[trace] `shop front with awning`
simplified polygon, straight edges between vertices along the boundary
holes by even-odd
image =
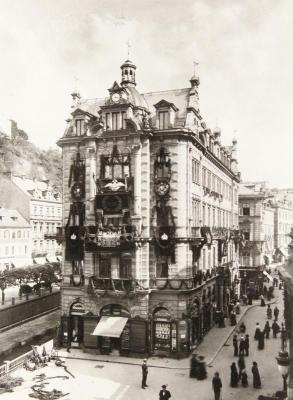
[[[49,263],[57,263],[58,261],[55,255],[48,255],[47,254],[46,259]]]
[[[128,318],[123,317],[119,317],[103,316],[100,320],[92,335],[107,337],[120,338],[122,332],[128,320]]]
[[[47,262],[45,257],[34,257],[33,261],[34,261],[35,264],[42,265],[46,264],[46,262]]]

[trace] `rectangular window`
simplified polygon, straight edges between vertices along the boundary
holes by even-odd
[[[160,256],[156,264],[156,277],[159,278],[168,278],[168,256]]]
[[[205,211],[206,213],[205,209],[205,205],[203,203],[202,208],[202,220],[203,226],[205,226],[206,218]]]
[[[119,268],[119,277],[122,278],[131,278],[132,274],[132,262],[131,257],[120,257]]]
[[[81,136],[84,135],[84,120],[82,119],[77,119],[76,122],[76,134],[77,136]]]
[[[249,241],[250,239],[250,232],[246,231],[245,233],[244,231],[244,239]]]
[[[250,216],[250,207],[245,205],[243,207],[243,216]]]
[[[119,113],[117,112],[113,112],[112,115],[112,130],[117,130],[119,129],[118,122]]]
[[[126,128],[126,112],[122,112],[121,114],[122,118],[122,129],[125,130]]]
[[[168,113],[169,115],[168,111],[163,111],[159,112],[159,129],[167,129],[168,127]]]
[[[110,113],[106,113],[105,118],[106,131],[107,130],[111,129],[110,128]]]
[[[100,254],[99,263],[99,277],[106,278],[111,278],[111,255],[109,254]]]
[[[206,169],[204,168],[202,168],[202,186],[205,187],[206,187]]]

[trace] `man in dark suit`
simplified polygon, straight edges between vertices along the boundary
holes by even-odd
[[[142,365],[142,386],[141,386],[144,390],[148,385],[146,384],[148,372],[147,359],[144,359]]]
[[[162,388],[159,393],[159,400],[168,400],[171,396],[171,392],[166,389],[166,385],[162,385]]]

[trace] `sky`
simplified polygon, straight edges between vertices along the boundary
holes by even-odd
[[[114,80],[120,81],[120,66],[127,57],[127,41],[131,42],[130,57],[137,67],[137,89],[141,92],[165,90],[189,87],[195,61],[199,63],[197,70],[201,82],[199,90],[201,114],[209,128],[221,127],[223,145],[230,145],[233,138],[237,137],[239,166],[243,180],[267,181],[271,187],[293,187],[293,169],[292,165],[293,145],[293,0],[79,0],[0,0],[0,38],[1,58],[0,71],[0,122],[9,119],[16,119],[20,128],[28,133],[31,141],[42,148],[55,147],[57,141],[63,134],[70,111],[72,90],[78,89],[83,98],[105,97]]]

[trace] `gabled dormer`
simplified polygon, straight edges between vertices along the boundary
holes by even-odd
[[[156,128],[159,129],[166,129],[174,127],[175,120],[178,109],[174,104],[162,99],[162,100],[155,104],[154,106],[156,110]]]
[[[96,119],[97,118],[93,115],[79,108],[76,108],[71,114],[73,117],[74,122],[73,127],[73,135],[76,136],[82,136],[87,134],[87,128],[88,124],[92,119]]]

